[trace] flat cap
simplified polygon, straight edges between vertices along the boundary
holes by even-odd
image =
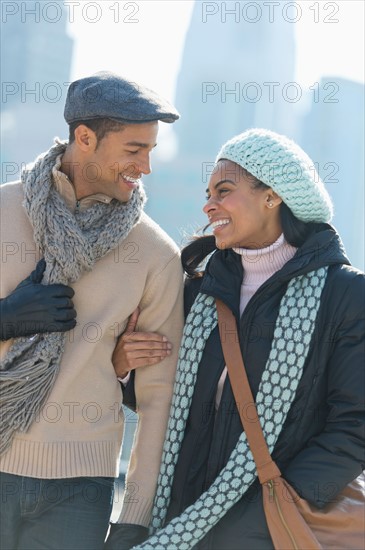
[[[151,90],[144,86],[131,81],[111,72],[104,71],[72,82],[68,90],[64,112],[65,121],[69,124],[79,120],[107,118],[124,123],[141,123],[160,120],[169,123],[176,121],[180,116],[177,110],[167,101]]]

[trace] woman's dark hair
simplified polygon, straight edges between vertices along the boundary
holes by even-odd
[[[197,269],[209,254],[216,250],[215,239],[214,235],[204,235],[202,236],[194,236],[191,242],[181,251],[181,257],[183,268],[187,275],[192,278],[202,276],[203,272]],[[304,243],[317,224],[315,223],[306,223],[296,218],[288,206],[283,201],[280,205],[280,214],[281,224],[285,240],[291,245],[298,248]],[[253,189],[262,189],[260,190],[270,189],[270,187],[242,168],[244,174],[250,181]],[[202,230],[205,231],[209,225]]]
[[[95,132],[97,139],[97,147],[102,139],[110,132],[117,132],[123,130],[126,125],[111,119],[105,118],[100,118],[98,119],[90,119],[80,120],[73,122],[69,125],[69,144],[73,143],[75,139],[75,135],[74,133],[76,129],[79,125],[84,125],[91,129],[91,130]]]

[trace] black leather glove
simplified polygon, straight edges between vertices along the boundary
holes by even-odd
[[[137,408],[135,390],[135,369],[129,372],[130,376],[126,385],[124,386],[122,382],[120,383],[123,395],[123,405],[127,407],[134,412],[136,412]]]
[[[47,262],[43,259],[38,262],[35,270],[24,280],[20,283],[10,295],[0,301],[0,336],[1,340],[24,336],[30,336],[37,333],[54,332],[64,332],[76,327],[76,312],[71,299],[75,293],[71,287],[62,284],[40,285]]]
[[[128,550],[144,542],[148,537],[148,528],[140,525],[128,524],[110,524],[110,531],[104,546],[104,550]]]

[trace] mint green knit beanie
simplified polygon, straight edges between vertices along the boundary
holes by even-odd
[[[224,144],[217,156],[216,162],[222,159],[227,159],[239,165],[275,191],[298,219],[304,222],[329,222],[333,214],[333,206],[330,198],[315,168],[314,164],[305,152],[294,142],[285,136],[263,129],[250,129],[236,136]]]

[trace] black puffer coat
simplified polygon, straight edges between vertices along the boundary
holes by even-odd
[[[252,390],[255,397],[270,350],[279,304],[291,278],[326,265],[330,266],[325,287],[323,291],[314,334],[297,393],[273,454],[283,474],[297,489],[300,495],[321,509],[349,482],[361,473],[364,466],[364,340],[365,330],[364,311],[365,279],[363,274],[350,266],[336,232],[329,225],[322,225],[306,242],[286,265],[259,288],[239,319],[240,288],[243,274],[240,256],[231,251],[216,251],[211,258],[203,278],[188,281],[186,288],[186,312],[189,310],[199,290],[225,301],[239,320],[240,344]],[[215,418],[214,404],[218,380],[225,366],[217,327],[208,340],[200,365],[189,418],[175,474],[168,520],[178,515],[199,497],[226,464],[242,430],[229,381],[227,376],[219,409]],[[260,485],[257,480],[246,494],[195,548],[201,549],[230,550],[264,550],[273,548],[264,517]]]

